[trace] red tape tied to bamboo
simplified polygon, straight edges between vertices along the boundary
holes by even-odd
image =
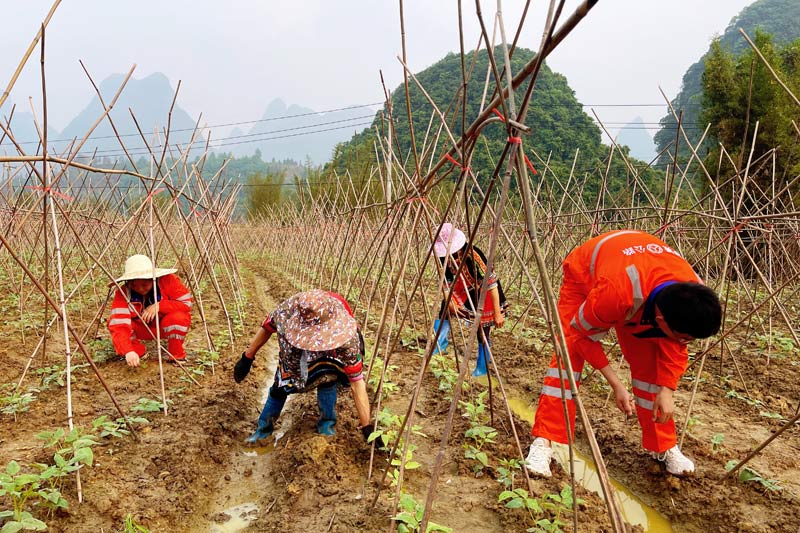
[[[453,158],[449,153],[445,153],[445,158],[454,165],[460,168],[466,172],[470,172],[470,168],[471,167],[467,166],[466,167]]]
[[[154,195],[164,191],[166,189],[162,187],[150,192],[147,197],[146,200],[151,202]]]
[[[27,186],[25,187],[33,190],[42,192],[45,194],[50,193],[58,197],[71,202],[73,198],[69,196],[58,191],[52,190],[52,187],[32,186]]]
[[[499,112],[497,108],[495,108],[491,111],[499,117],[501,121],[506,122],[506,120],[505,118],[500,111]]]
[[[727,241],[734,233],[738,233],[742,228],[749,224],[747,219],[743,219],[743,220],[734,226],[723,238],[720,242],[723,243]]]

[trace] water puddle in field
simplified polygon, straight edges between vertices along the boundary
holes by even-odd
[[[259,508],[255,503],[245,503],[223,511],[220,513],[224,516],[230,517],[225,522],[211,524],[210,533],[234,533],[242,530],[246,528],[258,518]]]
[[[258,519],[261,509],[257,504],[263,496],[263,480],[267,478],[271,467],[272,454],[281,438],[285,435],[285,430],[279,429],[271,437],[265,440],[261,446],[248,447],[244,442],[234,450],[230,465],[224,478],[219,480],[213,494],[212,517],[210,522],[192,527],[192,531],[210,531],[210,533],[234,533],[247,529]],[[258,354],[258,364],[274,371],[277,363],[277,342],[264,347]],[[262,386],[257,408],[259,413],[266,401],[272,379],[267,377]],[[281,417],[282,427],[291,427],[291,420]],[[256,430],[258,414],[252,419],[252,430]],[[246,379],[258,379],[252,375]]]
[[[671,533],[673,529],[668,519],[651,507],[646,504],[625,486],[611,477],[611,482],[624,520],[632,525],[640,525],[646,532],[655,533]],[[595,464],[591,458],[584,455],[574,448],[575,479],[585,488],[598,494],[602,497],[602,490]],[[509,398],[509,405],[514,413],[529,424],[533,424],[535,412],[532,404],[519,398]],[[569,471],[569,451],[567,446],[554,443],[554,455],[561,466],[565,471]]]

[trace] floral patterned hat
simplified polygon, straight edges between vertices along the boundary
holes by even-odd
[[[349,314],[341,302],[325,291],[318,289],[314,289],[296,294],[283,302],[276,311],[287,317],[282,332],[288,342],[294,346],[304,350],[315,351],[326,351],[340,347],[353,337],[356,333],[357,327],[355,319]]]

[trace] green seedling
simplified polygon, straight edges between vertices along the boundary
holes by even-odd
[[[17,421],[17,414],[28,411],[30,404],[36,400],[36,394],[39,391],[35,389],[31,389],[27,392],[22,393],[18,392],[13,392],[7,396],[0,397],[0,413],[13,415],[15,422]]]
[[[488,466],[488,455],[481,449],[485,444],[494,442],[497,432],[494,428],[487,426],[475,426],[465,432],[465,437],[473,442],[464,442],[465,458],[476,461],[476,463],[473,467],[473,471],[476,475]]]
[[[137,523],[134,518],[132,514],[128,513],[124,519],[122,533],[149,533],[149,530],[145,527]]]
[[[142,412],[158,412],[162,410],[164,406],[161,401],[145,398],[140,398],[135,406],[131,407],[131,411]]]
[[[485,413],[486,409],[485,401],[488,391],[485,390],[478,394],[477,398],[473,402],[460,400],[459,405],[464,409],[463,416],[469,420],[471,426],[483,425],[486,422],[487,418]]]
[[[725,436],[723,433],[718,433],[713,435],[711,439],[712,449],[712,453],[717,453],[721,449]]]
[[[747,483],[754,482],[760,484],[765,490],[765,492],[780,492],[783,488],[777,480],[765,478],[753,469],[746,466],[739,469],[738,474],[738,480],[743,483]],[[730,471],[738,464],[738,460],[730,460],[725,466],[726,471]]]
[[[408,533],[421,531],[421,523],[424,512],[424,506],[417,502],[410,494],[401,493],[399,504],[401,512],[392,518],[398,523],[397,533]],[[452,528],[438,524],[429,521],[426,529],[426,533],[437,531],[452,533]]]
[[[509,459],[499,459],[500,465],[497,469],[498,475],[497,481],[503,485],[504,489],[513,491],[514,481],[518,471],[521,471],[522,465],[522,460],[515,458]]]

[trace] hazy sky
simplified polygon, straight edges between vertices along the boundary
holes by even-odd
[[[378,72],[382,71],[388,87],[393,90],[402,80],[402,68],[396,58],[401,52],[399,2],[384,0],[295,0],[291,1],[219,0],[63,0],[46,31],[46,66],[50,123],[59,132],[88,102],[94,93],[77,60],[82,59],[97,83],[113,72],[125,72],[136,62],[135,79],[163,71],[174,85],[183,80],[178,103],[194,117],[201,112],[209,125],[260,119],[267,104],[274,98],[320,110],[377,102],[384,99]],[[663,104],[659,85],[671,99],[679,89],[682,73],[706,51],[712,36],[723,31],[733,16],[753,0],[601,0],[570,36],[548,57],[549,66],[567,77],[579,100],[588,104]],[[405,0],[404,11],[408,65],[417,72],[459,47],[457,1]],[[4,89],[53,2],[49,0],[0,0],[4,23],[0,38],[0,91]],[[30,96],[38,107],[41,93],[39,53],[37,48],[0,113],[7,115],[13,102],[28,112]],[[610,123],[627,122],[639,114],[647,122],[655,122],[664,114],[665,107],[597,107],[600,118]],[[533,0],[520,45],[536,50],[541,37],[542,23],[549,2]],[[480,34],[474,2],[462,1],[466,49],[477,45]],[[506,0],[501,3],[507,35],[513,36],[524,2]],[[498,6],[496,0],[481,3],[484,20],[491,26]],[[581,2],[568,0],[562,20]],[[224,127],[215,136],[228,132]]]

